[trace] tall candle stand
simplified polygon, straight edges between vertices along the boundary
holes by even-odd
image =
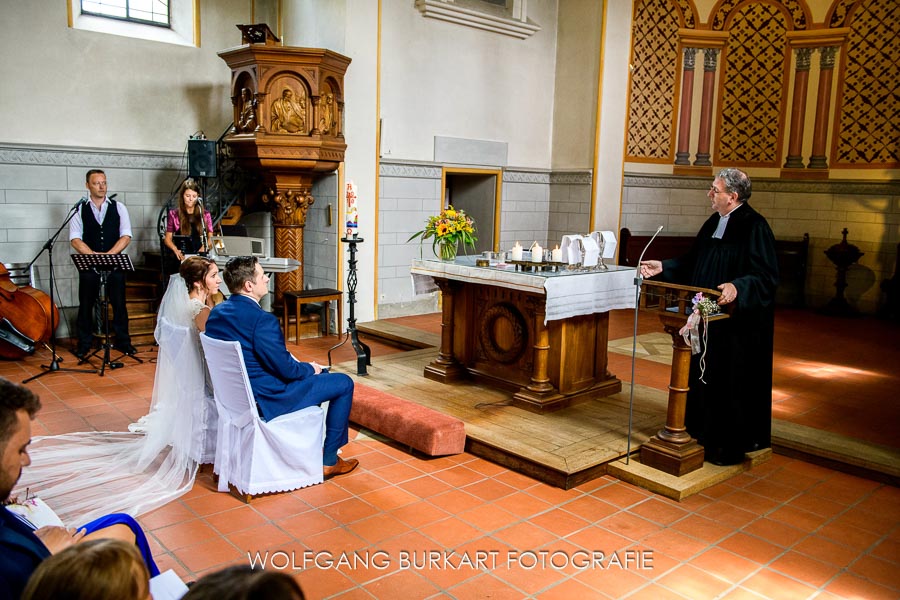
[[[331,367],[331,352],[346,343],[349,338],[357,356],[357,374],[363,376],[368,375],[366,366],[371,364],[371,350],[367,345],[359,340],[356,326],[355,311],[357,279],[357,261],[356,256],[357,244],[362,243],[363,239],[354,235],[350,237],[341,238],[341,242],[349,244],[349,252],[347,286],[349,311],[347,332],[343,340],[328,351],[328,362]]]

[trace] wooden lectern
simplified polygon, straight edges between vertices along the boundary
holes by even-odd
[[[722,293],[717,290],[643,280],[640,304],[642,309],[656,312],[665,330],[672,338],[673,353],[669,389],[666,426],[641,447],[641,463],[675,476],[681,476],[701,468],[704,461],[704,450],[688,433],[685,426],[686,399],[689,388],[689,377],[691,349],[685,342],[679,331],[685,324],[691,311],[693,297],[699,292],[716,300]],[[727,313],[708,316],[709,322],[729,318]]]

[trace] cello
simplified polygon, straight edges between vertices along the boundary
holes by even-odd
[[[34,352],[36,344],[48,341],[53,332],[54,326],[59,323],[59,315],[57,307],[53,304],[47,294],[29,285],[17,286],[11,279],[9,272],[0,261],[0,357],[8,359],[19,359]]]

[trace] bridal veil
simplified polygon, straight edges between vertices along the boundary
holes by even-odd
[[[159,309],[155,335],[159,348],[150,412],[143,420],[144,433],[126,432],[83,432],[35,438],[30,449],[32,465],[23,471],[17,491],[21,495],[26,488],[46,502],[60,517],[67,526],[76,526],[110,512],[125,512],[135,517],[171,502],[191,489],[197,472],[207,421],[216,417],[206,384],[206,366],[203,359],[186,286],[180,275],[174,274]]]

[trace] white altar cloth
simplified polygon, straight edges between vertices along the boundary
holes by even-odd
[[[565,319],[574,316],[605,312],[615,309],[633,309],[635,305],[634,283],[635,271],[634,267],[610,266],[608,271],[584,272],[569,271],[549,272],[529,272],[515,271],[513,266],[504,267],[474,267],[475,257],[458,257],[454,263],[414,259],[411,269],[415,294],[422,294],[437,290],[432,278],[437,277],[487,285],[492,285],[546,295],[545,321]]]

